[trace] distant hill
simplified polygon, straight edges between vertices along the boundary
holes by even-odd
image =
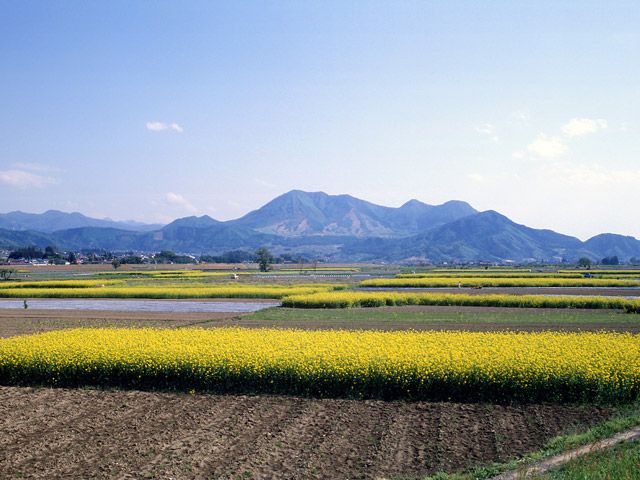
[[[162,225],[152,224],[146,224],[132,221],[118,222],[106,219],[97,219],[89,217],[77,212],[67,213],[56,210],[49,210],[41,214],[27,213],[19,211],[10,212],[5,214],[0,214],[0,228],[8,230],[29,230],[43,232],[47,233],[67,229],[87,227],[114,228],[137,231],[149,231],[158,229]]]
[[[440,205],[429,205],[413,199],[398,208],[381,206],[350,196],[293,190],[274,199],[258,209],[236,220],[222,222],[205,215],[179,218],[165,226],[139,225],[93,219],[80,214],[51,211],[40,214],[25,214],[18,211],[0,215],[0,247],[9,248],[31,245],[42,247],[50,245],[68,249],[96,248],[117,251],[147,251],[172,250],[179,253],[214,254],[240,249],[250,251],[265,245],[276,253],[304,254],[336,261],[371,261],[380,260],[396,262],[489,261],[575,261],[583,255],[597,261],[607,256],[617,255],[622,262],[632,257],[640,258],[640,241],[632,237],[612,234],[602,234],[585,241],[549,230],[531,228],[517,223],[495,211],[479,212],[463,201],[450,201]]]
[[[308,192],[293,190],[274,199],[259,209],[231,222],[235,225],[253,229],[260,232],[287,237],[300,236],[343,236],[366,237],[393,237],[410,235],[457,219],[476,212],[471,206],[463,202],[450,202],[437,206],[432,206],[413,200],[398,208],[384,207],[347,195],[331,195],[321,192]]]
[[[53,245],[53,241],[47,233],[20,230],[22,231],[16,231],[0,228],[0,247],[9,249],[13,248],[17,248],[25,246],[36,246],[44,249],[47,245]]]
[[[604,233],[593,237],[586,241],[584,245],[587,250],[595,255],[598,261],[604,257],[617,256],[621,259],[625,259],[633,257],[640,258],[640,241],[631,236],[626,236],[608,233]]]
[[[518,224],[495,211],[485,211],[441,226],[424,234],[413,237],[406,243],[407,249],[412,245],[417,254],[422,248],[425,255],[438,260],[476,260],[499,261],[509,260],[520,261],[544,259],[552,259],[559,260],[565,257],[570,257],[582,249],[582,242],[577,238],[560,234],[552,231],[535,229]]]

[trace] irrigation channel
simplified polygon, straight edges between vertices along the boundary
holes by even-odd
[[[36,310],[86,310],[109,311],[146,312],[167,312],[190,313],[198,312],[209,313],[215,312],[234,313],[252,312],[280,305],[279,301],[205,301],[153,300],[142,299],[130,300],[92,299],[27,299],[28,308]],[[0,300],[0,309],[24,309],[24,299],[11,300]]]

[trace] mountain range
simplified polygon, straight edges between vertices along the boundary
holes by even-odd
[[[277,197],[260,208],[234,220],[219,221],[207,216],[180,218],[165,226],[94,219],[78,213],[67,213],[51,210],[41,214],[14,212],[0,215],[0,247],[9,248],[31,245],[42,247],[53,245],[65,249],[98,249],[147,252],[163,250],[197,254],[215,254],[231,250],[252,250],[260,246],[266,246],[276,253],[304,254],[336,261],[394,261],[415,262],[470,261],[515,262],[575,260],[583,255],[595,260],[615,255],[624,261],[632,257],[640,258],[640,241],[632,237],[607,233],[596,236],[586,241],[549,230],[535,229],[516,223],[495,211],[479,212],[467,203],[453,200],[440,205],[429,205],[414,199],[397,208],[381,206],[351,196],[294,190]]]
[[[12,230],[16,231],[31,230],[50,233],[59,230],[88,227],[113,228],[136,231],[150,231],[158,229],[163,225],[153,224],[148,224],[132,221],[119,222],[108,219],[97,219],[88,217],[78,212],[68,213],[56,210],[49,210],[41,214],[26,213],[19,211],[10,212],[5,214],[0,214],[0,229]]]

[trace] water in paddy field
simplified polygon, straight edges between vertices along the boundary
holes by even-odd
[[[109,311],[144,312],[174,312],[183,313],[202,312],[206,313],[225,312],[235,313],[252,312],[280,305],[278,301],[255,302],[247,301],[184,301],[162,300],[112,300],[90,299],[27,299],[28,309],[49,310],[86,310]],[[10,300],[0,300],[0,309],[24,309],[24,299]]]

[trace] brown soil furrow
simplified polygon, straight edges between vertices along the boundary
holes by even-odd
[[[100,414],[100,404],[94,400],[94,392],[87,391],[84,398],[80,398],[76,395],[69,394],[69,390],[57,389],[35,389],[29,389],[34,401],[18,405],[14,401],[11,409],[14,413],[7,417],[0,427],[3,434],[0,437],[0,447],[5,455],[15,450],[19,450],[20,444],[35,442],[68,425],[75,425],[76,420],[82,419],[88,415]],[[87,402],[87,397],[92,400]],[[13,387],[3,387],[9,389]]]
[[[274,435],[262,439],[258,454],[248,463],[241,466],[234,474],[239,475],[246,471],[251,471],[255,478],[273,478],[275,474],[280,478],[302,479],[311,478],[339,478],[345,475],[341,470],[342,461],[335,451],[328,452],[327,447],[343,444],[340,454],[347,454],[348,458],[358,459],[362,469],[362,476],[367,477],[377,455],[385,432],[393,415],[386,402],[360,402],[352,400],[321,400],[306,402],[304,408],[293,422],[289,423]],[[354,408],[360,413],[354,417]],[[344,445],[344,439],[348,439],[349,445]]]
[[[351,478],[354,471],[359,471],[358,478],[371,478],[373,463],[381,447],[381,442],[392,418],[395,410],[394,404],[378,401],[349,401],[333,402],[331,409],[331,422],[327,424],[311,450],[303,455],[305,467],[304,471],[299,472],[300,478]],[[297,478],[294,471],[287,478]],[[292,454],[300,455],[293,444],[294,449]]]
[[[486,449],[490,451],[494,448],[491,437],[484,432],[480,435],[473,435],[473,431],[478,432],[478,423],[482,421],[482,410],[480,405],[447,404],[447,409],[442,411],[438,438],[439,442],[438,449],[438,459],[435,470],[454,471],[462,469],[473,462],[483,458],[483,453]],[[455,443],[450,440],[456,438]]]
[[[363,401],[340,399],[317,399],[277,396],[197,395],[129,391],[44,389],[2,387],[0,393],[3,409],[8,415],[0,425],[0,439],[6,442],[0,450],[0,478],[215,478],[226,479],[249,475],[253,478],[386,478],[405,475],[421,476],[443,469],[453,470],[514,457],[541,447],[547,439],[574,425],[591,425],[611,415],[615,410],[608,408],[547,405],[503,406],[446,403]]]
[[[390,477],[403,474],[419,475],[434,468],[440,443],[436,440],[440,429],[442,409],[436,404],[398,404],[387,430],[384,434],[375,464],[376,477]]]
[[[49,424],[25,437],[20,438],[10,447],[4,449],[5,463],[8,469],[20,471],[35,469],[38,477],[49,478],[63,474],[72,465],[76,465],[89,449],[101,445],[100,432],[105,431],[109,432],[102,441],[113,442],[113,433],[123,430],[129,434],[136,429],[138,425],[147,423],[155,408],[163,403],[163,397],[150,395],[142,401],[138,401],[138,395],[132,395],[130,399],[121,398],[117,405],[102,401],[99,395],[92,395],[89,404],[75,410],[76,414],[69,416],[66,408],[58,413],[57,407],[52,414],[58,417],[53,425]],[[29,451],[23,448],[23,444],[29,444]],[[177,403],[179,399],[174,399],[172,403]],[[95,469],[95,464],[89,466]]]
[[[500,414],[495,416],[492,422],[493,437],[495,448],[495,457],[501,461],[507,461],[525,452],[530,439],[533,443],[542,438],[546,438],[545,432],[540,430],[539,426],[535,420],[537,411],[533,408],[516,409],[509,407],[495,407],[501,409]],[[522,432],[530,432],[525,436],[521,435]]]
[[[246,471],[251,471],[254,478],[272,478],[275,471],[283,478],[294,476],[302,478],[311,473],[309,467],[308,460],[314,453],[316,447],[325,437],[333,422],[333,413],[336,407],[335,402],[327,401],[307,401],[301,403],[294,408],[292,420],[277,428],[274,432],[268,432],[256,442],[256,454],[250,457],[247,462],[239,466],[235,473],[240,474]],[[298,449],[300,445],[305,445],[305,449]]]
[[[130,464],[129,472],[136,472],[135,477],[127,476],[122,478],[144,478],[160,474],[173,478],[193,478],[200,471],[202,462],[208,458],[207,452],[212,448],[218,448],[239,432],[235,428],[239,426],[238,417],[242,416],[260,401],[259,397],[231,396],[205,396],[207,401],[192,412],[184,412],[187,418],[180,417],[170,440],[165,442],[154,441],[157,448],[153,450],[153,455],[144,462]]]
[[[30,423],[30,415],[39,409],[46,408],[47,404],[46,400],[47,390],[42,389],[24,388],[18,389],[11,387],[0,386],[0,428],[3,432],[16,427],[21,420],[26,424]],[[0,438],[0,447],[2,444],[3,438]]]
[[[297,398],[281,399],[274,397],[267,397],[266,401],[257,399],[241,416],[231,432],[226,432],[225,437],[214,443],[209,450],[198,455],[200,460],[197,478],[237,478],[236,472],[240,471],[241,476],[246,474],[242,466],[248,465],[253,457],[258,456],[273,433],[284,430],[300,416],[309,400]]]
[[[193,424],[193,420],[202,414],[202,406],[211,400],[202,397],[190,398],[186,394],[178,397],[164,396],[154,409],[147,398],[142,400],[146,404],[145,411],[137,418],[134,409],[127,413],[126,422],[121,418],[107,418],[93,426],[91,434],[93,442],[86,442],[87,446],[81,453],[75,456],[63,453],[65,467],[55,472],[71,478],[80,476],[83,472],[94,471],[96,476],[112,478],[128,471],[137,471],[136,464],[155,455],[161,445],[172,442],[185,424]],[[84,434],[75,441],[85,442]],[[113,464],[112,458],[118,458],[117,464]]]

